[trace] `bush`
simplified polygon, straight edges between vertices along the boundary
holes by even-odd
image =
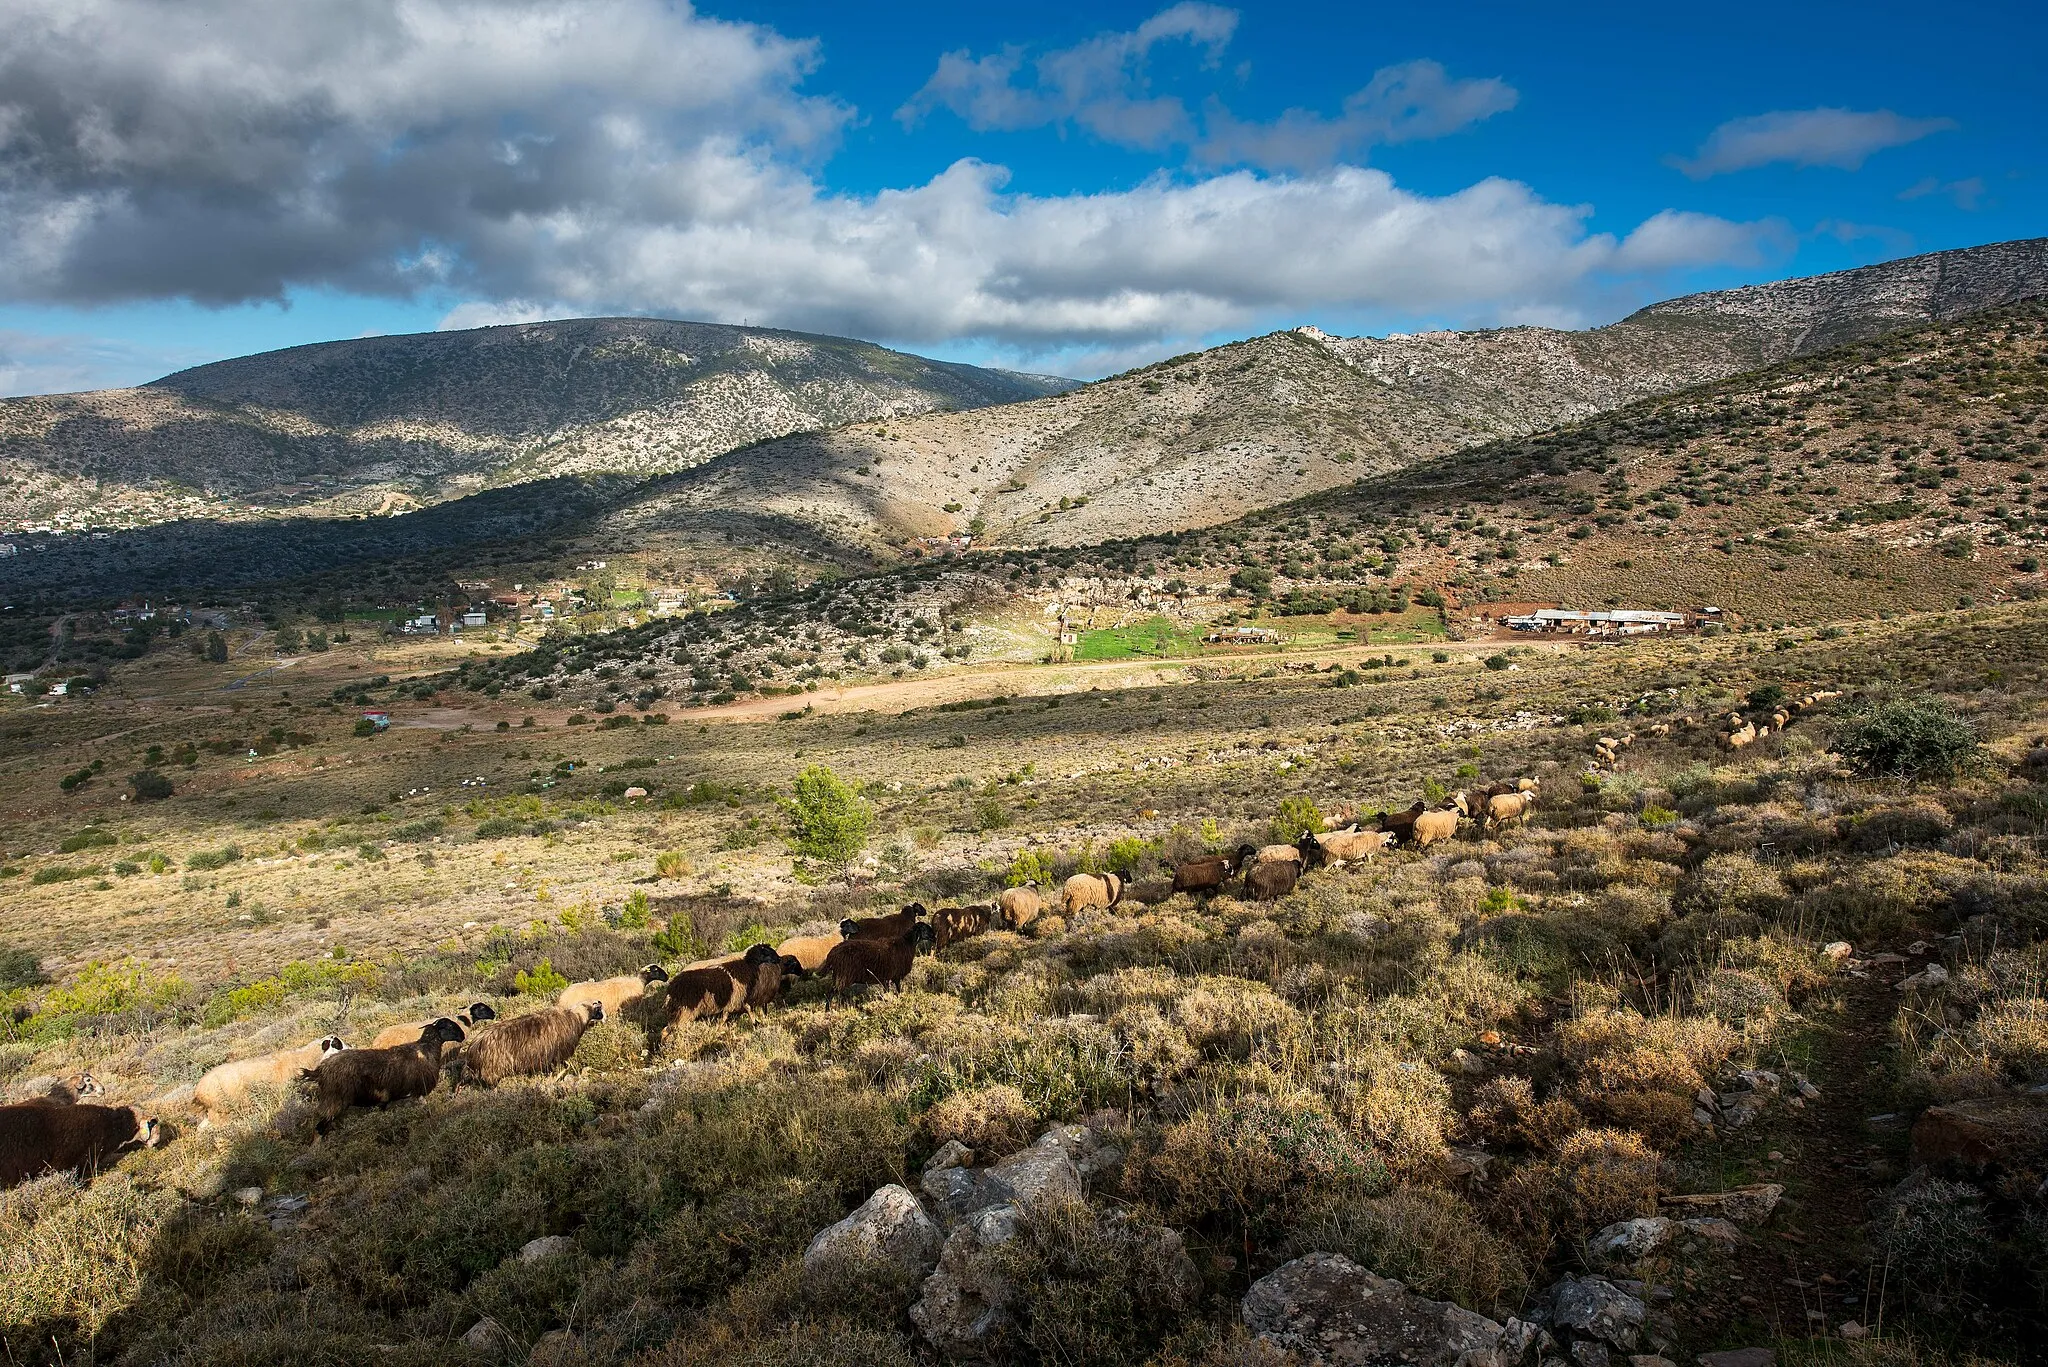
[[[1019,1149],[1030,1141],[1037,1117],[1021,1091],[1008,1083],[954,1093],[930,1108],[923,1120],[935,1144],[957,1139],[976,1152],[978,1162],[991,1161]]]
[[[865,847],[873,818],[872,808],[858,792],[824,765],[812,765],[801,771],[795,782],[795,793],[786,807],[791,824],[792,848],[799,856],[845,865]]]
[[[59,846],[59,851],[67,854],[90,848],[114,846],[118,844],[118,837],[110,832],[95,828],[87,828],[64,839]]]
[[[153,769],[146,769],[131,775],[130,782],[137,801],[153,801],[166,799],[174,794],[174,786],[168,778]]]
[[[996,1277],[1010,1288],[1009,1317],[998,1327],[995,1360],[1092,1367],[1133,1367],[1162,1360],[1156,1354],[1197,1311],[1203,1283],[1175,1233],[1128,1217],[1121,1212],[1098,1213],[1080,1200],[1035,1203],[1015,1238],[986,1253]]]
[[[1981,744],[1973,727],[1943,700],[1925,697],[1883,703],[1851,719],[1838,737],[1837,748],[1863,775],[1946,780],[1981,762]]]
[[[550,959],[542,958],[529,970],[521,970],[515,973],[513,983],[516,991],[523,995],[546,997],[556,996],[570,985],[570,979],[555,969]]]
[[[686,852],[678,850],[669,850],[656,855],[655,872],[658,877],[664,879],[675,879],[689,876],[694,870],[693,864]]]
[[[1304,831],[1315,832],[1322,830],[1323,815],[1315,802],[1309,798],[1297,795],[1283,799],[1269,828],[1269,838],[1276,843],[1292,843],[1299,840]]]
[[[241,859],[241,852],[237,846],[231,844],[212,851],[196,851],[187,857],[186,866],[189,870],[200,871],[213,871],[224,867]]]

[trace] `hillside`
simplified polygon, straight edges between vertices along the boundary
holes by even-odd
[[[1506,436],[1530,433],[1650,397],[1907,327],[2048,294],[2048,238],[1922,256],[1835,274],[1692,296],[1652,306],[1609,326],[1576,333],[1533,327],[1344,339],[1310,328],[1269,335],[1174,359],[1058,396],[999,408],[800,434],[713,460],[613,520],[621,537],[762,518],[802,523],[860,549],[878,553],[913,538],[968,530],[978,518],[986,535],[1005,545],[1075,545],[1230,521],[1248,511]]]
[[[846,422],[1011,402],[1069,388],[1067,381],[929,360],[862,342],[774,330],[614,317],[323,343],[202,366],[132,389],[0,401],[0,527],[16,529],[72,513],[75,526],[135,526],[179,518],[247,516],[252,505],[339,517],[404,510],[486,487],[554,476],[605,473],[651,474],[682,469],[746,443]]]

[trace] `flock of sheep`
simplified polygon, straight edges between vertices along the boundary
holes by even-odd
[[[1739,712],[1730,712],[1720,720],[1717,742],[1722,748],[1732,750],[1744,748],[1786,727],[1803,712],[1819,704],[1842,696],[1841,690],[1820,690],[1784,703],[1762,721],[1755,721]],[[1612,768],[1618,766],[1620,753],[1635,742],[1635,735],[1624,734],[1617,736],[1599,735],[1592,744],[1591,753],[1595,767]],[[1658,723],[1647,728],[1647,734],[1660,737],[1695,726],[1695,718],[1686,716],[1669,723]]]
[[[928,909],[915,902],[892,914],[843,920],[838,935],[804,935],[685,965],[672,975],[658,963],[629,974],[569,985],[550,1007],[504,1020],[482,1001],[454,1015],[386,1027],[364,1048],[350,1048],[333,1034],[292,1049],[222,1063],[200,1077],[190,1102],[208,1123],[259,1087],[303,1087],[312,1103],[318,1133],[325,1134],[350,1108],[388,1105],[434,1092],[452,1067],[462,1083],[490,1087],[513,1076],[549,1074],[566,1064],[591,1025],[610,1019],[636,1024],[657,1038],[679,1022],[724,1019],[766,1008],[799,976],[827,981],[833,995],[858,987],[898,988],[918,955],[993,928],[1022,931],[1049,911],[1109,910],[1125,900],[1127,880],[1115,873],[1076,873],[1050,899],[1033,884],[1007,889],[991,904]],[[1294,844],[1243,845],[1234,853],[1196,857],[1175,865],[1172,892],[1209,896],[1237,878],[1246,898],[1271,901],[1290,893],[1305,872],[1367,860],[1398,844],[1421,849],[1453,837],[1464,819],[1490,831],[1525,818],[1540,798],[1540,781],[1528,778],[1458,793],[1434,810],[1425,802],[1318,832],[1303,831]],[[129,1106],[111,1107],[89,1099],[102,1093],[88,1073],[33,1100],[0,1107],[0,1190],[53,1170],[90,1174],[125,1151],[166,1143],[168,1129]]]

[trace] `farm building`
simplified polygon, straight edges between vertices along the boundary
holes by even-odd
[[[1539,609],[1531,614],[1505,618],[1507,626],[1516,631],[1592,635],[1636,635],[1681,629],[1688,624],[1684,613],[1655,610],[1628,610],[1582,611],[1562,609]]]
[[[1203,636],[1203,642],[1210,644],[1274,645],[1280,643],[1281,637],[1278,632],[1264,628],[1241,626],[1215,628]]]

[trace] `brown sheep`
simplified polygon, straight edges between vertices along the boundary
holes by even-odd
[[[1231,854],[1205,856],[1183,861],[1175,867],[1172,889],[1174,893],[1211,893],[1240,871],[1246,862],[1256,854],[1255,848],[1247,844]]]
[[[1412,842],[1418,850],[1440,841],[1454,839],[1461,814],[1455,807],[1424,812],[1419,815],[1411,825]]]
[[[843,936],[839,934],[790,937],[776,947],[778,954],[798,960],[802,972],[807,974],[817,972],[832,948],[842,941]]]
[[[1494,796],[1486,802],[1483,823],[1485,829],[1492,830],[1508,824],[1525,820],[1536,801],[1532,793],[1510,793]]]
[[[923,904],[913,903],[890,915],[858,919],[849,918],[840,922],[843,938],[868,938],[894,941],[908,932],[912,925],[924,919],[929,914]]]
[[[747,1003],[747,987],[724,965],[678,971],[669,981],[665,996],[665,1026],[672,1026],[679,1021],[726,1016],[744,1009]]]
[[[1303,866],[1299,859],[1261,859],[1254,861],[1243,877],[1245,895],[1256,901],[1274,901],[1292,891],[1298,882]]]
[[[426,1028],[433,1023],[433,1018],[386,1027],[374,1036],[368,1047],[383,1048],[415,1042]],[[488,1003],[478,1002],[451,1017],[466,1032],[473,1027],[496,1018],[496,1011]]]
[[[380,1049],[350,1049],[331,1054],[304,1074],[315,1095],[317,1133],[325,1135],[337,1119],[352,1106],[375,1105],[383,1110],[395,1101],[428,1095],[440,1084],[442,1045],[460,1038],[460,1027],[445,1017],[430,1024],[417,1042]]]
[[[203,1111],[210,1112],[224,1108],[256,1086],[266,1084],[282,1086],[295,1082],[330,1056],[345,1050],[345,1043],[337,1036],[327,1036],[300,1047],[223,1063],[205,1073],[194,1087],[193,1104]],[[411,1038],[419,1037],[416,1029]]]
[[[1378,830],[1393,834],[1397,843],[1406,844],[1412,839],[1412,832],[1415,822],[1427,809],[1425,802],[1418,801],[1410,808],[1401,812],[1382,812],[1376,815],[1375,824]],[[1466,795],[1461,793],[1457,799],[1462,802]]]
[[[655,983],[668,981],[669,974],[659,963],[649,963],[637,973],[617,975],[606,979],[570,985],[558,995],[556,1004],[564,1008],[594,1001],[602,1004],[606,1018],[617,1019],[622,1017],[628,1008],[641,1001]]]
[[[1034,881],[1019,887],[1008,888],[998,896],[997,905],[1006,925],[1013,930],[1020,930],[1036,921],[1043,911],[1044,903]]]
[[[1065,880],[1062,891],[1064,910],[1069,916],[1084,908],[1107,910],[1115,907],[1122,899],[1125,889],[1123,877],[1113,873],[1094,874],[1078,873]]]
[[[822,973],[832,981],[834,995],[855,986],[876,985],[895,990],[907,975],[917,953],[933,944],[935,936],[931,926],[915,923],[901,940],[887,941],[871,938],[846,939],[828,955]]]
[[[1311,868],[1340,868],[1346,863],[1368,861],[1375,858],[1395,842],[1392,832],[1378,831],[1363,832],[1352,828],[1343,831],[1306,836],[1304,865]]]
[[[7,1189],[50,1172],[71,1172],[88,1179],[123,1153],[146,1147],[160,1147],[169,1137],[154,1118],[143,1116],[130,1106],[110,1107],[93,1104],[53,1104],[47,1098],[0,1107],[0,1189]]]
[[[556,1006],[495,1023],[475,1034],[464,1051],[464,1078],[492,1087],[507,1077],[550,1072],[566,1063],[589,1026],[606,1018],[600,1002],[588,1002],[566,1007]]]
[[[942,908],[933,914],[931,923],[934,933],[934,950],[942,950],[952,943],[982,933],[995,923],[997,911],[994,905],[972,905],[974,906]]]
[[[739,1009],[749,1013],[772,1004],[790,978],[801,976],[801,963],[792,956],[782,956],[774,946],[758,944],[749,948],[739,962],[728,967],[727,971],[742,990]]]

